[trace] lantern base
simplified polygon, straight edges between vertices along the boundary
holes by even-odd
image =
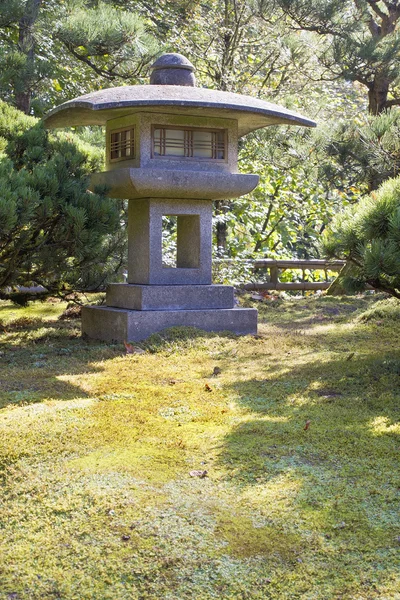
[[[257,334],[257,310],[242,308],[220,309],[186,310],[134,310],[97,306],[82,307],[82,333],[90,338],[111,342],[134,341],[144,340],[151,335],[170,327],[194,327],[202,330],[220,332],[225,330],[240,335]]]
[[[116,283],[107,286],[106,305],[109,307],[143,311],[148,310],[175,310],[230,309],[234,308],[234,287],[222,285],[159,285],[125,284]]]

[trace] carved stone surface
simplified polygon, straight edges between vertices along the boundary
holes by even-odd
[[[106,303],[108,307],[123,308],[134,310],[183,310],[206,309],[228,309],[234,307],[234,298],[233,287],[222,285],[142,285],[120,284],[110,284],[107,289]]]
[[[186,170],[173,171],[169,169],[123,168],[93,174],[91,178],[90,189],[94,190],[99,186],[107,186],[108,194],[112,198],[132,199],[153,197],[158,198],[189,198],[195,200],[215,199],[213,200],[235,198],[248,193],[254,189],[258,183],[259,176],[251,174],[237,174],[212,172],[208,171],[205,164],[203,171],[194,171],[189,169],[190,164]]]
[[[56,107],[44,119],[46,127],[106,125],[106,171],[92,175],[91,189],[106,188],[110,197],[128,199],[128,284],[112,284],[107,290],[107,307],[82,307],[82,332],[90,337],[110,341],[139,341],[170,326],[192,326],[208,331],[230,331],[240,334],[257,333],[257,310],[234,308],[233,289],[228,286],[212,286],[212,201],[234,198],[250,192],[257,185],[258,175],[237,173],[238,138],[252,131],[269,125],[284,124],[314,127],[315,122],[283,107],[249,96],[195,87],[194,67],[186,57],[173,53],[161,56],[153,65],[150,85],[115,87],[84,95]],[[163,216],[175,216],[177,223],[176,267],[165,267],[162,254],[162,230]]]
[[[128,282],[132,284],[175,285],[193,284],[202,285],[211,285],[211,270],[212,250],[211,246],[212,226],[212,202],[205,200],[175,200],[144,199],[129,202],[128,225]],[[178,216],[178,235],[177,268],[162,267],[162,216]],[[179,216],[186,218],[179,223]]]
[[[197,84],[193,73],[194,67],[186,57],[177,53],[167,53],[158,58],[152,66],[152,72],[150,78],[150,85],[167,85],[194,86]]]
[[[238,173],[237,155],[238,151],[238,138],[237,121],[232,119],[187,115],[172,115],[161,112],[149,112],[144,111],[119,118],[111,119],[106,126],[106,171],[127,167],[141,168],[148,170],[158,169],[174,171],[213,172]],[[156,125],[175,128],[222,129],[226,134],[226,155],[225,160],[199,160],[195,158],[183,159],[178,156],[171,156],[159,158],[152,157],[152,129]],[[110,132],[116,129],[133,126],[135,130],[135,157],[123,161],[113,162],[109,160],[110,152]]]
[[[194,327],[207,331],[229,331],[240,335],[257,333],[257,309],[247,309],[235,308],[231,309],[187,310],[166,310],[160,311],[156,310],[138,311],[105,307],[93,306],[82,308],[82,330],[84,334],[91,338],[104,340],[109,342],[138,341],[145,339],[150,335],[161,331],[166,328],[175,326]]]
[[[111,88],[87,94],[64,103],[50,111],[43,121],[48,128],[84,125],[105,125],[108,120],[137,112],[135,111],[161,112],[185,115],[219,117],[238,119],[239,137],[253,130],[270,125],[284,124],[314,127],[315,122],[283,107],[256,98],[228,92],[176,85],[142,85]]]

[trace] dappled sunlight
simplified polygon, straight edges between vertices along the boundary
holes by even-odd
[[[272,416],[266,415],[260,418],[258,417],[257,413],[251,413],[247,418],[243,418],[241,422],[249,422],[251,421],[251,417],[257,416],[261,422],[266,421],[264,422],[275,423],[283,423],[288,421],[290,417],[280,416]]]
[[[263,517],[278,517],[284,520],[293,509],[294,505],[294,501],[298,495],[303,485],[302,478],[298,476],[293,469],[288,468],[285,473],[280,473],[266,482],[261,480],[256,482],[253,486],[244,488],[241,492],[240,497],[243,502],[247,502],[254,508],[262,511]]]
[[[383,435],[387,434],[394,435],[400,435],[400,422],[392,422],[388,417],[384,416],[378,416],[371,420],[369,425],[372,432],[376,435]]]
[[[265,324],[259,336],[236,336],[174,331],[140,345],[141,353],[127,355],[123,346],[81,341],[75,323],[32,324],[31,329],[13,331],[1,336],[6,358],[1,376],[3,409],[0,413],[0,464],[5,475],[5,539],[13,539],[12,547],[2,545],[3,556],[18,562],[22,579],[29,582],[33,572],[55,569],[51,559],[69,561],[78,554],[85,577],[93,568],[114,577],[129,565],[139,573],[150,573],[144,584],[168,575],[166,589],[171,589],[183,574],[214,580],[216,572],[223,582],[240,577],[261,594],[260,598],[273,598],[268,590],[282,590],[288,599],[294,586],[311,595],[310,577],[318,577],[320,594],[315,598],[357,597],[360,576],[368,581],[374,576],[379,590],[393,590],[397,527],[397,391],[400,380],[400,357],[392,348],[398,334],[387,326],[352,324],[320,324],[309,334]],[[26,552],[27,535],[34,551]],[[259,588],[259,580],[271,581]]]

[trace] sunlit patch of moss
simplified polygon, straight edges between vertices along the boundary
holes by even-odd
[[[358,317],[358,321],[363,322],[378,321],[379,325],[389,324],[400,320],[400,301],[395,298],[387,298],[377,302],[370,308],[361,313]]]
[[[391,422],[389,418],[385,416],[378,416],[373,419],[370,424],[371,429],[375,435],[385,435],[383,434],[392,435],[400,435],[400,422]]]
[[[296,476],[292,471],[286,470],[286,472],[277,474],[269,474],[269,477],[260,477],[253,486],[245,488],[240,495],[241,500],[249,506],[253,508],[261,508],[263,515],[273,518],[277,518],[283,511],[283,505],[286,510],[290,510],[302,487],[301,478]]]
[[[104,447],[85,456],[71,461],[70,466],[74,468],[96,472],[116,471],[121,472],[131,472],[138,480],[148,480],[158,484],[172,480],[180,474],[185,466],[183,453],[179,446],[178,440],[175,449],[164,445],[157,445],[144,442],[139,439],[134,443],[128,443],[127,447],[121,448],[108,448]]]
[[[57,319],[60,314],[65,310],[68,302],[58,302],[54,303],[43,301],[32,302],[27,306],[19,306],[7,301],[0,301],[0,318],[4,325],[21,322],[24,319],[29,320],[33,320],[37,319],[42,320],[50,320]]]
[[[30,315],[43,320],[38,326],[1,333],[0,412],[0,472],[3,499],[0,544],[1,600],[49,600],[53,598],[88,600],[176,599],[291,600],[295,598],[325,599],[395,600],[399,588],[398,563],[398,391],[390,381],[397,381],[399,330],[371,322],[359,322],[357,315],[373,305],[371,298],[282,300],[279,307],[263,307],[259,337],[219,335],[184,330],[168,332],[147,346],[145,354],[127,356],[123,345],[81,340],[77,324]],[[204,479],[189,473],[207,470]]]

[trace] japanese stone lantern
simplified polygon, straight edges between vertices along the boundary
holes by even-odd
[[[233,287],[212,284],[212,218],[213,200],[235,198],[253,190],[258,182],[258,175],[237,173],[238,138],[252,131],[269,125],[284,124],[314,126],[314,122],[277,105],[242,95],[196,87],[193,65],[181,54],[165,54],[154,63],[149,85],[118,87],[87,94],[58,106],[46,116],[45,123],[48,128],[84,125],[106,125],[106,171],[92,175],[91,189],[106,185],[109,197],[129,199],[128,224],[128,280],[125,284],[116,283],[108,286],[105,306],[85,307],[82,312],[82,332],[90,337],[109,341],[140,340],[171,326],[192,326],[211,331],[229,330],[238,334],[256,333],[257,329],[257,313],[256,309],[234,308]],[[163,216],[175,216],[177,221],[177,243],[176,266],[171,268],[162,263],[162,232]]]

